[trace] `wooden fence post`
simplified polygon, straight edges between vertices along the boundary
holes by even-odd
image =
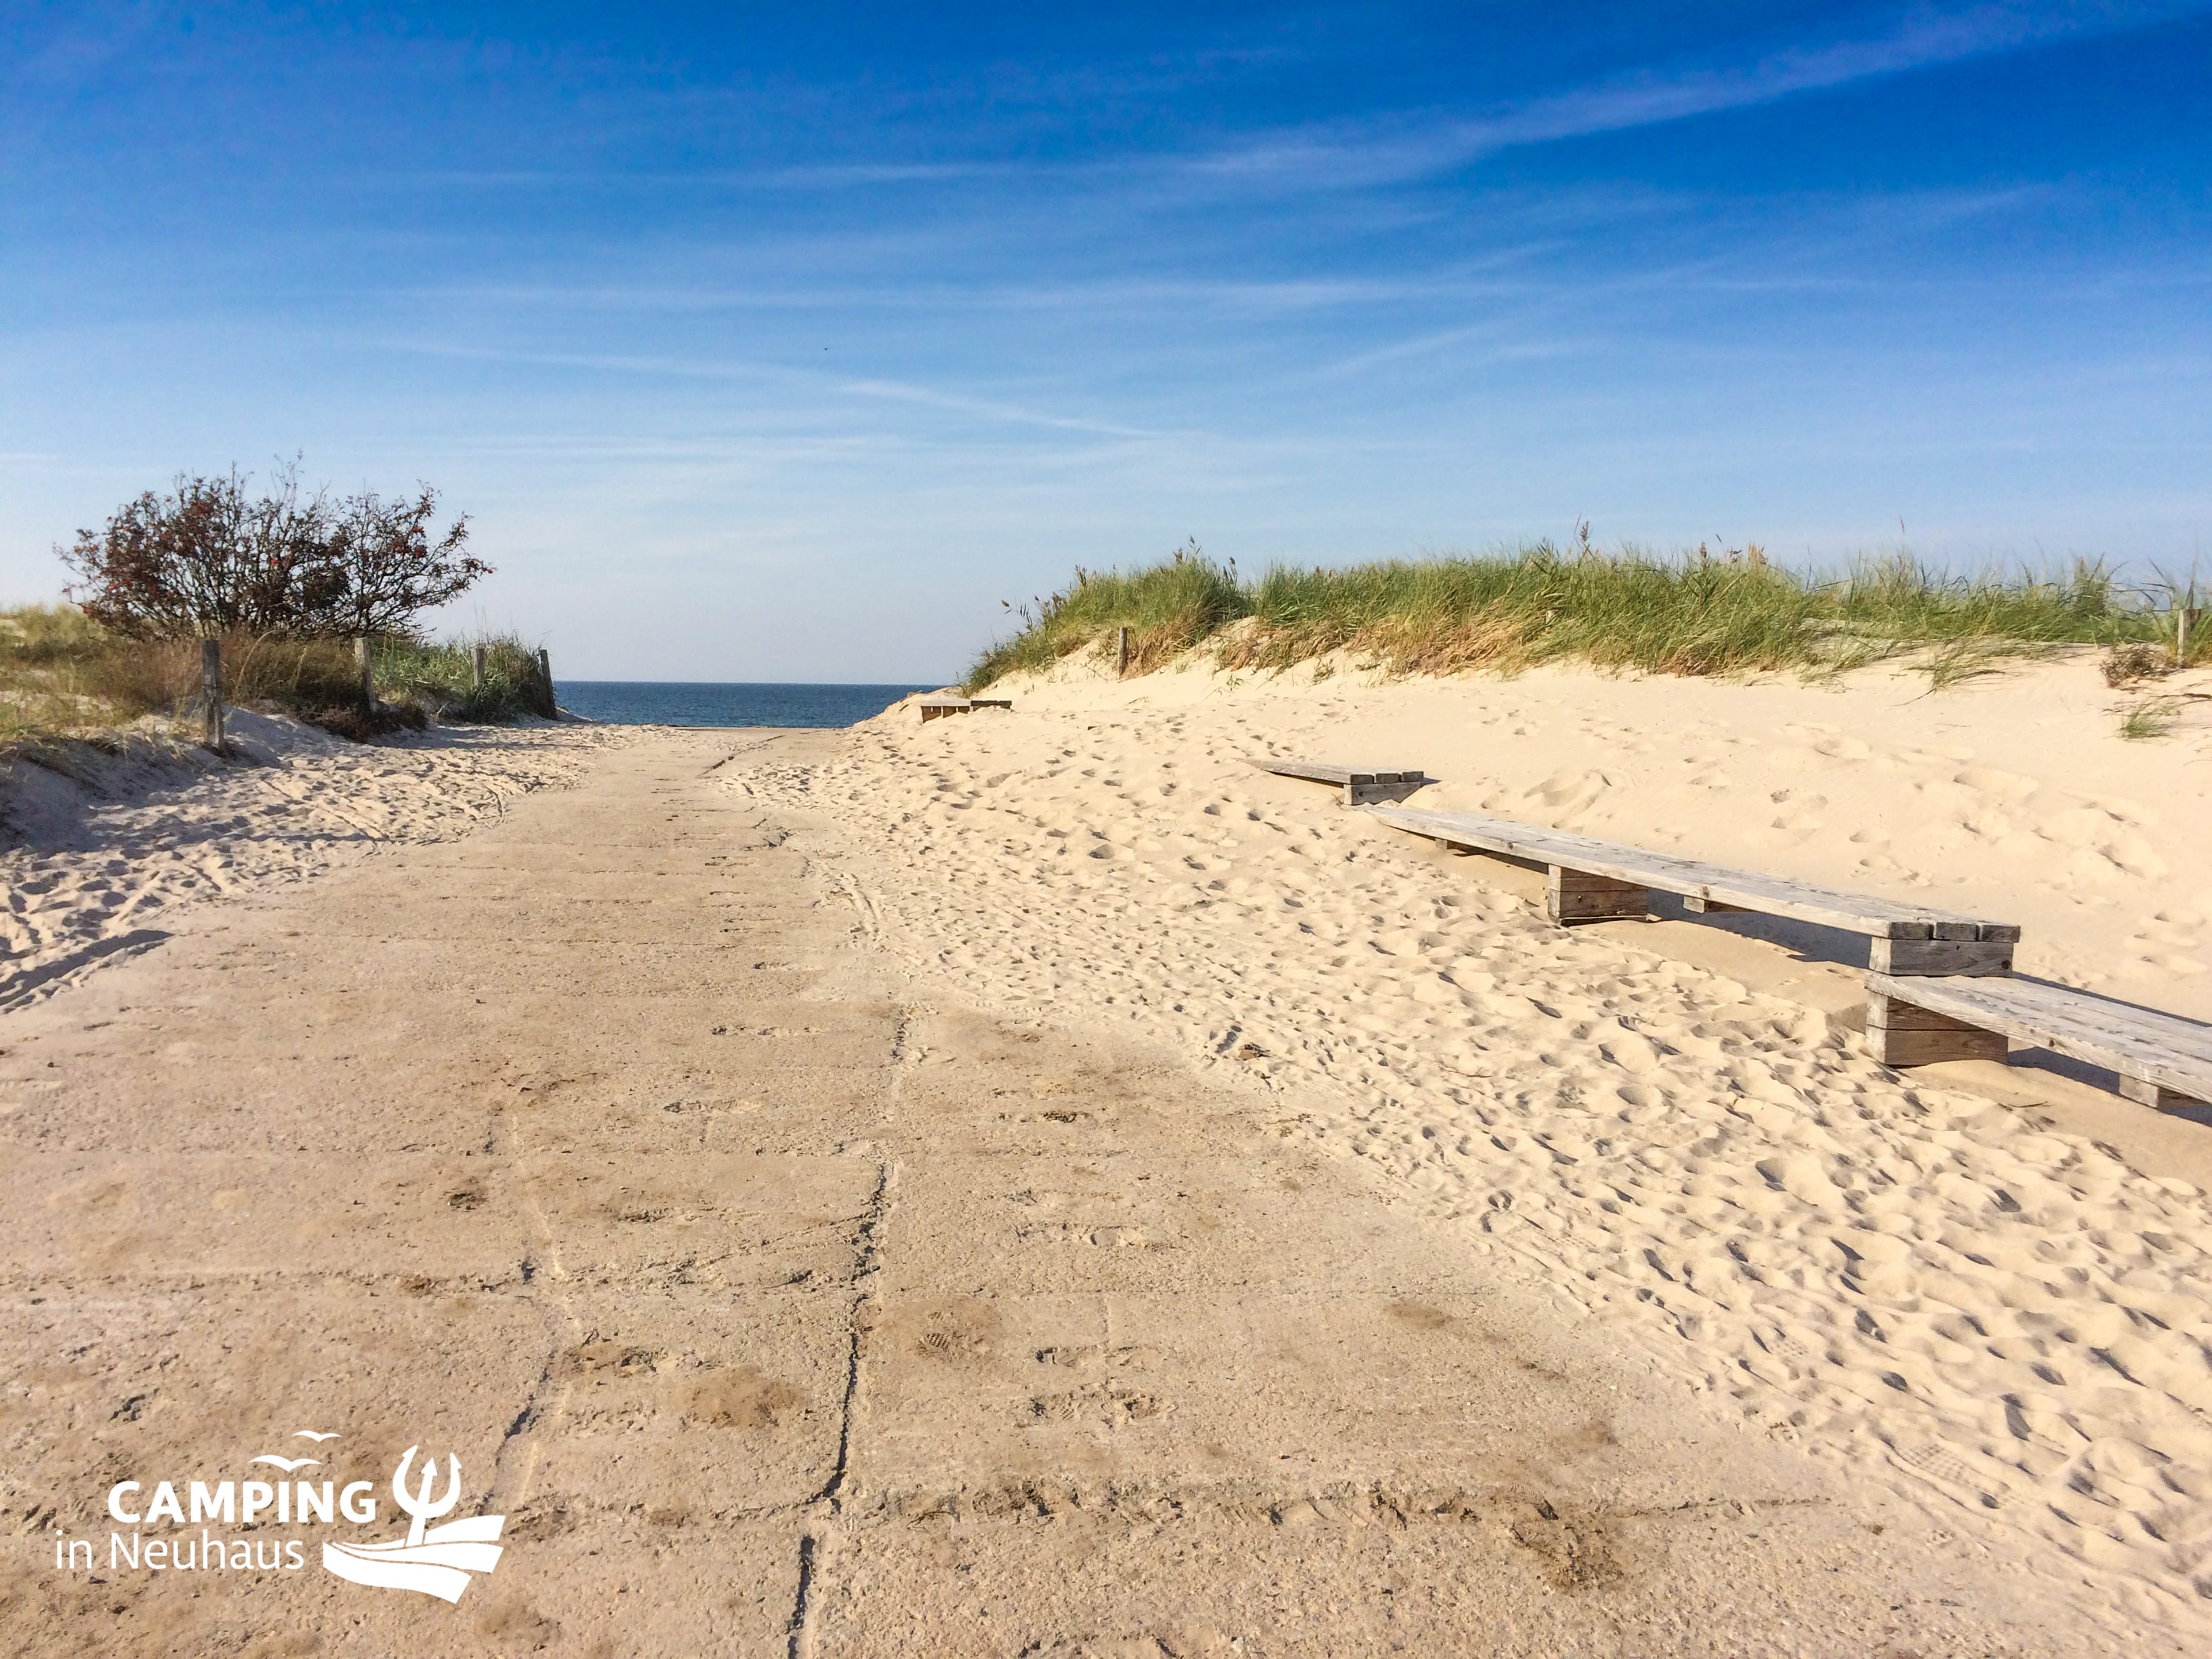
[[[373,714],[376,706],[371,666],[369,639],[365,635],[356,635],[355,641],[356,663],[359,678],[359,694],[362,710],[365,714]]]
[[[477,642],[471,647],[471,678],[472,689],[481,690],[484,681],[486,658],[486,647],[483,642]]]
[[[1130,629],[1125,625],[1117,629],[1116,667],[1117,678],[1126,678],[1130,660]]]
[[[550,663],[550,651],[541,647],[538,653],[538,666],[543,684],[544,703],[543,712],[548,719],[558,715]]]
[[[220,752],[225,742],[224,710],[222,696],[220,641],[213,637],[201,641],[201,674],[204,706],[204,743],[207,748]]]

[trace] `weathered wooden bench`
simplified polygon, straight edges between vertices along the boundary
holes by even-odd
[[[1870,937],[1867,1031],[1875,1055],[1885,1063],[1903,1067],[1961,1059],[2007,1060],[2010,1038],[2112,1068],[2128,1098],[2166,1109],[2212,1102],[2212,1026],[2009,975],[2020,927],[1897,901],[1850,893],[1476,815],[1374,806],[1370,814],[1388,823],[1450,844],[1547,867],[1547,913],[1561,923],[1643,916],[1652,889],[1678,894],[1692,912],[1751,911],[1780,915]]]
[[[1367,809],[1382,822],[1460,848],[1498,854],[1547,868],[1547,914],[1560,923],[1642,917],[1652,890],[1677,893],[1693,913],[1759,911],[1869,936],[1868,1035],[1876,1058],[1898,1067],[1966,1059],[2007,1060],[2011,1038],[2111,1068],[2125,1097],[2164,1109],[2212,1104],[2212,1026],[2070,989],[2009,976],[2021,927],[1901,902],[1856,894],[1481,816],[1379,806]]]
[[[1873,940],[1871,966],[1877,971],[1898,974],[2001,975],[2008,973],[2020,927],[1916,904],[1852,893],[1478,815],[1379,806],[1367,809],[1382,822],[1453,845],[1543,866],[1548,870],[1547,914],[1561,924],[1643,917],[1652,890],[1676,893],[1693,913],[1759,912],[1867,935]]]
[[[1885,1063],[1904,1066],[1963,1056],[2005,1060],[2009,1037],[2117,1072],[2120,1094],[2142,1103],[2166,1109],[2212,1103],[2212,1027],[2158,1011],[2106,1000],[2066,987],[2013,978],[1923,977],[1869,973],[1869,1035]],[[1962,1045],[1976,1050],[1972,1055],[1955,1052]]]
[[[1341,787],[1343,804],[1354,806],[1384,801],[1401,800],[1431,781],[1420,769],[1340,766],[1324,763],[1267,759],[1251,762],[1258,769],[1279,775],[1322,782]]]
[[[947,695],[936,695],[918,699],[917,704],[922,721],[986,708],[1011,709],[1012,703],[1010,698],[969,698]]]

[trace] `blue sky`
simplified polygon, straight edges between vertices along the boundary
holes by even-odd
[[[2212,3],[1944,6],[1717,4],[647,8],[46,7],[0,1],[0,601],[51,598],[61,580],[50,546],[170,475],[303,453],[308,476],[393,490],[428,478],[468,513],[497,575],[444,620],[522,629],[575,678],[941,680],[1000,627],[1000,602],[1048,592],[1071,568],[1148,561],[1189,538],[1244,568],[1486,548],[1592,524],[1597,541],[1669,550],[1717,538],[1816,564],[1907,543],[1932,561],[2212,564]]]

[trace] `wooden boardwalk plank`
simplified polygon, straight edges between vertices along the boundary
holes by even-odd
[[[2212,1101],[2212,1027],[2169,1013],[2106,1000],[2069,988],[2011,978],[1899,976],[1869,973],[1869,990],[1973,1028],[1993,1032],[2114,1070],[2123,1076],[2196,1102]]]
[[[2018,939],[2021,928],[1919,905],[1819,887],[1812,884],[1473,814],[1440,812],[1389,806],[1369,806],[1367,811],[1393,826],[1455,845],[1680,895],[1706,910],[1720,907],[1776,915],[1881,939],[2008,943]]]

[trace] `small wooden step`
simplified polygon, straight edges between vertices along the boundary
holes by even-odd
[[[938,694],[916,699],[916,705],[923,721],[982,708],[1012,709],[1013,700],[1007,698],[970,698],[948,694]]]
[[[1350,766],[1294,759],[1263,759],[1250,763],[1261,769],[1279,775],[1330,784],[1341,787],[1343,805],[1363,805],[1378,802],[1401,800],[1431,781],[1419,769]]]

